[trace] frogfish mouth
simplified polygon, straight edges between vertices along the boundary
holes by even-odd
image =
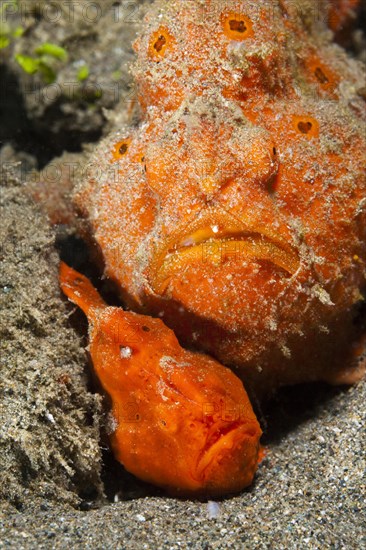
[[[231,214],[214,212],[210,209],[205,213],[197,217],[190,223],[186,223],[174,230],[167,238],[163,239],[163,243],[154,254],[150,270],[150,280],[153,290],[158,294],[164,293],[172,276],[188,266],[196,263],[207,264],[218,268],[227,261],[244,263],[253,260],[270,262],[273,266],[282,269],[288,277],[294,275],[300,266],[299,255],[293,246],[289,244],[283,235],[275,232],[267,226],[237,218]]]

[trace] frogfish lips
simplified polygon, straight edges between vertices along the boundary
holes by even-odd
[[[205,443],[196,466],[196,475],[201,484],[205,487],[207,492],[211,494],[218,495],[223,494],[222,488],[225,487],[225,492],[235,492],[238,482],[242,488],[249,485],[252,479],[258,463],[258,458],[259,444],[257,434],[257,425],[248,425],[235,423],[224,426],[219,426]]]
[[[150,273],[150,280],[153,290],[158,294],[164,293],[172,276],[188,266],[194,264],[208,264],[214,267],[219,267],[228,261],[243,262],[251,259],[270,262],[274,266],[284,270],[288,276],[292,276],[301,267],[298,253],[282,236],[265,227],[240,219],[226,213],[219,213],[209,210],[204,216],[200,216],[191,223],[174,231],[164,242],[153,257]]]

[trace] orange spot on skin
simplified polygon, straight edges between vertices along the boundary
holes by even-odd
[[[320,90],[327,91],[334,94],[336,88],[339,82],[339,78],[335,74],[325,63],[320,60],[318,56],[313,55],[305,62],[311,81],[317,85]]]
[[[113,148],[112,150],[112,154],[113,160],[117,161],[124,157],[128,152],[131,141],[131,139],[127,138],[116,143]]]
[[[319,123],[315,118],[307,116],[301,117],[303,116],[293,116],[293,125],[297,133],[310,138],[319,136]]]
[[[150,57],[156,61],[159,61],[163,59],[168,51],[172,49],[175,41],[173,36],[166,27],[161,27],[152,34],[149,44],[148,51]]]
[[[224,13],[221,18],[222,21],[222,25],[225,36],[232,40],[240,41],[254,36],[253,28],[251,20],[247,16],[233,12],[228,13]]]
[[[241,381],[232,372],[210,357],[202,354],[187,351],[180,346],[172,330],[168,329],[161,320],[124,311],[120,308],[107,306],[87,278],[72,269],[62,262],[60,266],[60,284],[65,294],[85,312],[91,325],[90,333],[90,352],[95,371],[103,388],[111,398],[113,415],[117,425],[111,436],[111,442],[115,456],[130,472],[142,479],[164,488],[172,493],[184,495],[219,495],[239,491],[251,483],[261,456],[259,442],[261,430]]]

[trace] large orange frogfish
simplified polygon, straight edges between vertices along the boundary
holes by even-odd
[[[265,388],[308,380],[351,381],[359,377],[354,350],[360,335],[353,321],[365,286],[366,224],[365,137],[365,109],[360,90],[364,85],[361,69],[340,47],[332,43],[323,26],[319,2],[253,1],[177,1],[154,2],[146,18],[143,33],[134,46],[139,56],[133,70],[137,83],[141,117],[140,125],[113,132],[97,149],[88,168],[89,177],[81,185],[74,199],[89,223],[90,230],[102,253],[105,275],[114,281],[128,307],[162,318],[184,344],[205,351],[236,370],[258,393]]]
[[[88,175],[75,192],[75,204],[86,221],[89,235],[98,246],[106,277],[114,281],[124,304],[139,313],[162,319],[175,333],[182,345],[204,352],[234,370],[251,392],[260,395],[280,385],[319,380],[335,383],[354,383],[365,372],[362,357],[364,330],[359,318],[365,285],[366,227],[365,132],[364,83],[361,66],[334,42],[326,21],[331,9],[328,2],[277,0],[249,1],[172,0],[154,2],[146,17],[143,32],[134,45],[138,56],[133,69],[138,91],[139,122],[113,131],[96,150],[88,167]],[[344,18],[346,2],[342,1],[336,17]]]

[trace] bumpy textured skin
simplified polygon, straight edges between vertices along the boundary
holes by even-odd
[[[115,457],[132,473],[138,477],[179,495],[220,495],[240,491],[251,483],[258,463],[261,430],[241,381],[229,370],[208,356],[184,350],[179,344],[172,330],[168,329],[161,320],[124,311],[120,308],[107,306],[87,278],[61,262],[60,279],[62,290],[71,300],[82,308],[89,320],[89,348],[95,372],[103,388],[111,398],[113,422],[110,438]]]
[[[355,319],[365,286],[366,220],[365,147],[365,108],[360,90],[363,85],[362,68],[331,40],[331,32],[326,27],[328,3],[273,1],[170,1],[156,2],[147,15],[142,35],[135,44],[138,57],[133,69],[138,89],[140,124],[114,132],[97,148],[88,171],[91,175],[79,188],[74,199],[102,253],[106,276],[115,281],[125,304],[138,311],[161,317],[184,344],[207,352],[236,370],[257,394],[279,385],[319,379],[335,383],[357,381],[364,370],[356,355],[362,333]]]

